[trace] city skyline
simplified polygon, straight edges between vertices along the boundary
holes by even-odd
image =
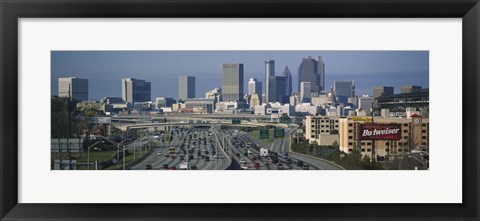
[[[310,56],[314,57],[321,56],[325,64],[325,86],[328,91],[335,81],[355,80],[356,94],[360,96],[364,94],[372,95],[373,86],[393,86],[396,93],[400,93],[400,87],[407,85],[417,85],[428,89],[428,51],[275,51],[271,52],[267,51],[127,51],[52,51],[52,68],[51,91],[52,95],[58,95],[58,77],[77,77],[89,80],[89,100],[98,100],[104,97],[121,97],[121,78],[136,78],[151,82],[151,101],[160,96],[178,99],[178,76],[188,75],[196,77],[196,97],[201,97],[208,91],[216,87],[221,87],[221,65],[225,63],[244,63],[244,92],[248,91],[248,79],[257,77],[261,82],[265,75],[265,60],[275,60],[275,75],[280,77],[287,64],[291,69],[296,70],[304,57]],[[298,78],[296,71],[292,71],[292,81],[296,82]],[[293,84],[293,92],[297,92],[298,88]],[[267,92],[264,87],[263,93]]]

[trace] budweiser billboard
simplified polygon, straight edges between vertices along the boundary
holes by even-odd
[[[401,139],[401,125],[399,124],[361,124],[360,131],[360,137],[362,140],[365,139],[392,140],[397,140]]]

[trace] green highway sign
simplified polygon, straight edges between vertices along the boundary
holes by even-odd
[[[241,119],[232,119],[232,124],[241,124]]]
[[[260,128],[259,132],[260,134],[260,139],[268,139],[269,137],[269,129],[266,127],[262,127],[264,128]]]
[[[285,130],[284,128],[276,127],[274,131],[274,136],[275,138],[284,137],[285,135]]]

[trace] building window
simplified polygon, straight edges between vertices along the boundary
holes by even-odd
[[[399,153],[400,152],[404,151],[402,149],[398,149]]]
[[[351,146],[354,144],[351,142],[349,142],[348,145]]]
[[[361,152],[365,152],[365,149],[361,149]]]
[[[352,152],[353,149],[348,149],[349,152]]]
[[[365,143],[363,142],[361,142],[361,145],[365,145]]]
[[[353,139],[353,136],[348,136],[348,139]]]
[[[353,124],[351,123],[349,123],[348,126],[353,126]]]
[[[367,142],[367,145],[371,145],[371,142]]]
[[[371,152],[371,149],[367,149],[367,152]]]
[[[338,123],[340,121],[336,120],[334,121]]]
[[[426,136],[422,136],[422,139],[427,139],[427,137]]]
[[[338,125],[335,125],[335,127],[338,127]]]
[[[324,131],[325,130],[321,130],[322,134]]]
[[[428,124],[424,123],[421,125],[426,127],[427,125]]]
[[[422,145],[426,145],[426,143],[424,142],[422,142]]]
[[[311,138],[315,138],[315,136],[313,135],[311,135]]]
[[[328,130],[324,131],[328,133],[330,131]]]
[[[407,139],[408,139],[408,136],[405,136],[402,138]]]
[[[408,133],[408,130],[403,130],[404,133]]]
[[[407,124],[403,124],[403,126],[407,127],[409,125]]]
[[[316,130],[311,130],[312,133],[316,132],[314,131]]]
[[[422,130],[422,133],[426,133],[426,130]]]
[[[348,130],[348,133],[352,133],[354,131],[352,130]]]

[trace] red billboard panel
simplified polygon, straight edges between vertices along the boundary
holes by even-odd
[[[360,131],[360,137],[362,140],[367,139],[388,140],[397,140],[401,139],[401,125],[399,124],[361,124]]]

